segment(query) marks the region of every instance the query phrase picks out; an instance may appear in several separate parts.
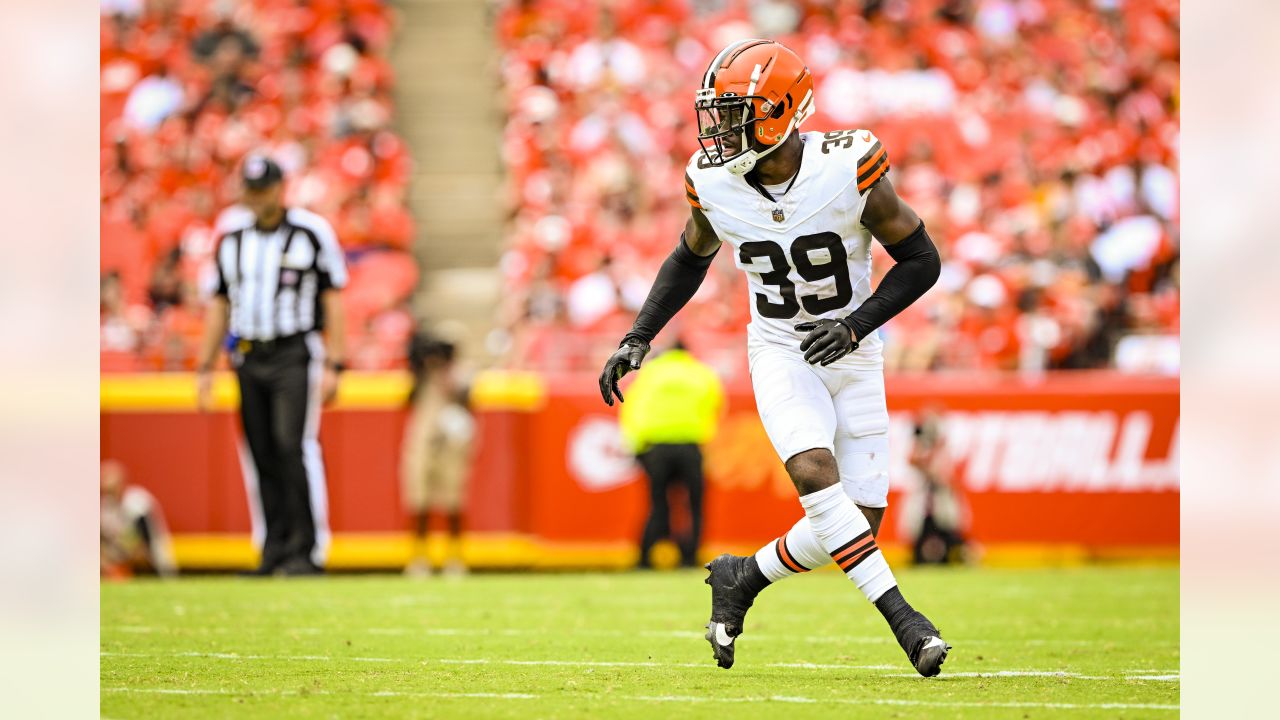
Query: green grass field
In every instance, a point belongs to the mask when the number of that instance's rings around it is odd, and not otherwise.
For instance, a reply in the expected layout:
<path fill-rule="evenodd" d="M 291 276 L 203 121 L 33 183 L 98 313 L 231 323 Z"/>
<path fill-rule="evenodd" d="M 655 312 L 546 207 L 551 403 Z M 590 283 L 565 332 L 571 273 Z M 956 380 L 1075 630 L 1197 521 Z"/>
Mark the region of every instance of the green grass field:
<path fill-rule="evenodd" d="M 917 677 L 880 617 L 847 580 L 832 571 L 794 578 L 765 591 L 748 617 L 733 670 L 718 670 L 702 634 L 711 596 L 702 572 L 522 575 L 476 575 L 459 580 L 414 581 L 390 576 L 353 576 L 303 580 L 210 578 L 104 585 L 101 592 L 101 708 L 106 718 L 651 718 L 655 717 L 1096 718 L 1176 717 L 1179 693 L 1178 571 L 1174 568 L 1095 567 L 1057 570 L 946 569 L 898 571 L 906 597 L 932 617 L 955 647 L 938 679 Z"/>

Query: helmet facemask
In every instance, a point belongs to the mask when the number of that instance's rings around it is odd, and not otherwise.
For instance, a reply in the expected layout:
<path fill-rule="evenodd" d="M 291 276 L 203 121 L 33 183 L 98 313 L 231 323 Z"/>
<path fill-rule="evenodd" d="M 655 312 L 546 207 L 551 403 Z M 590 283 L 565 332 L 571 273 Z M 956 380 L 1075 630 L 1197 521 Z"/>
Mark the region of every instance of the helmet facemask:
<path fill-rule="evenodd" d="M 706 161 L 710 166 L 725 167 L 731 174 L 742 175 L 752 170 L 759 160 L 780 147 L 812 111 L 812 78 L 802 61 L 789 50 L 775 42 L 764 40 L 742 40 L 726 46 L 711 63 L 695 96 L 699 140 Z"/>
<path fill-rule="evenodd" d="M 729 93 L 717 97 L 713 88 L 698 89 L 695 103 L 699 132 L 698 138 L 708 163 L 713 166 L 723 166 L 735 175 L 742 175 L 752 170 L 757 162 L 781 146 L 803 117 L 793 117 L 782 137 L 772 144 L 757 142 L 755 129 L 757 121 L 768 119 L 771 112 L 775 118 L 781 116 L 790 101 L 789 97 L 775 105 L 765 97 L 757 95 L 740 96 Z M 755 114 L 758 107 L 761 115 Z"/>
<path fill-rule="evenodd" d="M 756 118 L 754 113 L 755 101 L 766 101 L 761 97 L 727 95 L 716 98 L 714 89 L 707 88 L 698 91 L 695 105 L 699 132 L 698 138 L 708 162 L 715 166 L 725 165 L 751 151 L 752 147 L 751 139 Z"/>

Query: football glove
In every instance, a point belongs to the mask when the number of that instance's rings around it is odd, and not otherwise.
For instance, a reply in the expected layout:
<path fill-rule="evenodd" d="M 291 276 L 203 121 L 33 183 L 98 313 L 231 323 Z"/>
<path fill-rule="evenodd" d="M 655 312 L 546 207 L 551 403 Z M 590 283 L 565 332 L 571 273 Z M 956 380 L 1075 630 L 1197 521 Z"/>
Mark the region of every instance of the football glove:
<path fill-rule="evenodd" d="M 842 320 L 824 319 L 799 323 L 793 327 L 796 331 L 809 333 L 801 342 L 800 348 L 804 353 L 805 360 L 811 364 L 818 363 L 825 366 L 858 349 L 859 343 L 854 337 L 853 329 Z"/>
<path fill-rule="evenodd" d="M 608 359 L 599 379 L 599 388 L 603 399 L 609 406 L 613 406 L 613 394 L 617 396 L 618 401 L 622 402 L 624 399 L 618 385 L 619 380 L 630 371 L 639 369 L 644 358 L 650 350 L 649 344 L 632 339 L 626 341 Z"/>

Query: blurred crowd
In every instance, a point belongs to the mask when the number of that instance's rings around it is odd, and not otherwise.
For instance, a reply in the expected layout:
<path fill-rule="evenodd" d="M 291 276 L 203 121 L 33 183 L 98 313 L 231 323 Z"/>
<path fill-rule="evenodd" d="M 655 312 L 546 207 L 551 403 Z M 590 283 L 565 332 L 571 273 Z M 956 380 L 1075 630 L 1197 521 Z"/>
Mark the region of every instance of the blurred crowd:
<path fill-rule="evenodd" d="M 892 182 L 926 221 L 944 259 L 942 278 L 924 299 L 883 329 L 889 369 L 1044 369 L 1109 367 L 1177 372 L 1179 327 L 1178 140 L 1179 21 L 1177 0 L 753 0 L 515 0 L 501 5 L 496 21 L 502 50 L 501 83 L 508 116 L 503 140 L 510 233 L 501 268 L 510 291 L 500 311 L 499 343 L 516 363 L 549 370 L 590 368 L 621 337 L 688 216 L 680 175 L 697 145 L 692 98 L 708 62 L 723 45 L 742 37 L 773 37 L 798 52 L 815 74 L 817 113 L 802 130 L 873 129 L 893 158 Z M 741 343 L 748 316 L 745 282 L 728 257 L 720 257 L 701 291 L 668 334 L 697 326 L 684 340 L 730 376 L 745 372 Z M 892 262 L 877 248 L 877 277 Z"/>
<path fill-rule="evenodd" d="M 411 168 L 407 146 L 390 128 L 394 76 L 386 54 L 395 26 L 395 14 L 380 0 L 101 0 L 101 358 L 103 371 L 192 369 L 213 268 L 210 259 L 220 229 L 233 215 L 239 189 L 236 170 L 249 150 L 266 151 L 286 170 L 288 204 L 312 209 L 331 220 L 347 253 L 351 276 L 345 296 L 352 368 L 401 367 L 414 323 L 406 305 L 420 272 L 408 250 L 416 229 L 404 201 Z"/>

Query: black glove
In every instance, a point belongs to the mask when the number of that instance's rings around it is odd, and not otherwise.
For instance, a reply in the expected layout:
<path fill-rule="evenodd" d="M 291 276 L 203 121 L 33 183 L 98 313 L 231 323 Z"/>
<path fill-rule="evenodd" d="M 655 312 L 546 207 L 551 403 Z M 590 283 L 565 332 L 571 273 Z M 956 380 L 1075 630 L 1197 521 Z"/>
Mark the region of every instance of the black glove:
<path fill-rule="evenodd" d="M 616 394 L 619 401 L 625 401 L 618 387 L 619 380 L 631 370 L 638 370 L 644 358 L 650 350 L 650 345 L 634 339 L 625 341 L 609 358 L 599 378 L 599 388 L 603 399 L 609 406 L 613 406 L 613 395 Z"/>
<path fill-rule="evenodd" d="M 809 333 L 800 344 L 800 348 L 805 354 L 805 360 L 811 364 L 818 362 L 825 366 L 858 349 L 859 343 L 853 336 L 853 329 L 842 320 L 823 319 L 821 320 L 804 322 L 793 326 L 796 331 Z"/>

